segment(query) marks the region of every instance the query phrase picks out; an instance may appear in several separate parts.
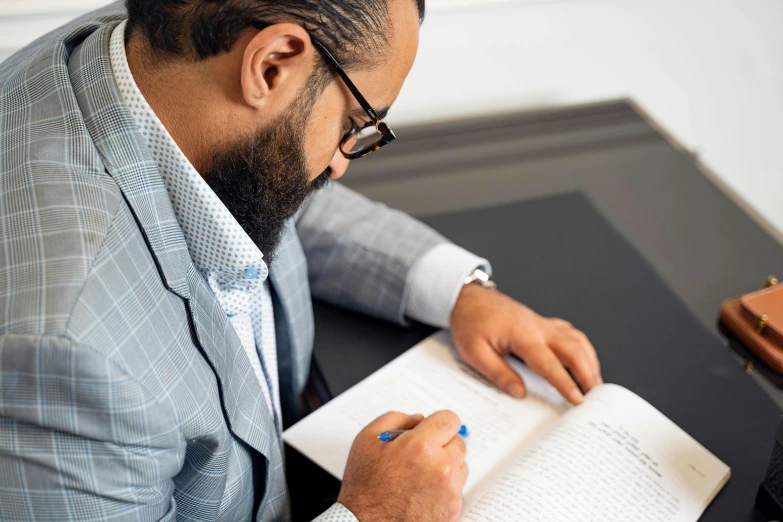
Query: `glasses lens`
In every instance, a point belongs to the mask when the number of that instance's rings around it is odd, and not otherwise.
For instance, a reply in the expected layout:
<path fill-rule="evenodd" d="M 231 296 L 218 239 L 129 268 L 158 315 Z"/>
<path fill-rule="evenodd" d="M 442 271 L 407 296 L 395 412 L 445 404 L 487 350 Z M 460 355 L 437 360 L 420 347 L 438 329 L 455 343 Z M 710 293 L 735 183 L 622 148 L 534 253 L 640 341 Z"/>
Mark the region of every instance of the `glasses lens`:
<path fill-rule="evenodd" d="M 370 123 L 344 141 L 341 147 L 342 151 L 347 154 L 353 154 L 372 149 L 383 139 L 383 135 L 377 130 L 374 124 Z"/>

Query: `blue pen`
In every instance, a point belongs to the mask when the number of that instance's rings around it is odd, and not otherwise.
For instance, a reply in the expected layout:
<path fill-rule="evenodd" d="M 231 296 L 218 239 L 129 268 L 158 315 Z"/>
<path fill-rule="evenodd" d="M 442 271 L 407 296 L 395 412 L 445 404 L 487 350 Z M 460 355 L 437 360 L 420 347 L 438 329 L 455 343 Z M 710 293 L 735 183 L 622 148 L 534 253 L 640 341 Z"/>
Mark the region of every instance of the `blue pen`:
<path fill-rule="evenodd" d="M 381 433 L 377 438 L 383 442 L 390 442 L 394 440 L 402 434 L 410 430 L 394 430 L 392 431 L 388 431 Z M 465 437 L 469 434 L 466 426 L 462 425 L 457 433 L 463 437 Z"/>

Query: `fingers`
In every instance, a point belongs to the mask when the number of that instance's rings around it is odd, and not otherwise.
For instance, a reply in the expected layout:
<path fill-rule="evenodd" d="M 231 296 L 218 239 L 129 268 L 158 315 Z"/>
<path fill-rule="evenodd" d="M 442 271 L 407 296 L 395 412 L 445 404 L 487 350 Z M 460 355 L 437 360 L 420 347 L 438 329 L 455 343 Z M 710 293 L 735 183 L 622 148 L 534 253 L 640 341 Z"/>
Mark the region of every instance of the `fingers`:
<path fill-rule="evenodd" d="M 586 392 L 602 383 L 600 364 L 595 349 L 584 333 L 572 327 L 558 329 L 551 339 L 549 344 L 565 365 L 572 373 L 583 390 Z"/>
<path fill-rule="evenodd" d="M 422 414 L 408 415 L 398 412 L 389 412 L 373 420 L 364 430 L 370 433 L 375 433 L 375 436 L 386 431 L 411 429 L 417 426 L 424 418 Z"/>
<path fill-rule="evenodd" d="M 453 473 L 453 482 L 457 490 L 461 492 L 463 490 L 469 474 L 469 470 L 467 464 L 463 461 Z"/>
<path fill-rule="evenodd" d="M 577 332 L 582 336 L 581 342 L 585 347 L 589 357 L 592 361 L 592 365 L 597 385 L 601 385 L 604 382 L 602 377 L 600 361 L 598 357 L 597 352 L 595 348 L 589 340 L 587 336 L 581 332 Z"/>
<path fill-rule="evenodd" d="M 458 463 L 464 462 L 467 454 L 467 447 L 464 438 L 458 434 L 453 437 L 444 447 L 444 448 L 451 457 L 453 462 Z"/>
<path fill-rule="evenodd" d="M 524 383 L 519 375 L 514 371 L 510 367 L 493 348 L 480 339 L 476 339 L 473 346 L 468 346 L 463 352 L 463 357 L 467 363 L 483 375 L 499 388 L 515 398 L 521 398 L 525 396 L 526 391 Z"/>
<path fill-rule="evenodd" d="M 456 487 L 461 490 L 465 483 L 468 473 L 468 469 L 465 460 L 467 453 L 467 446 L 462 436 L 456 435 L 444 448 L 451 458 L 451 462 L 453 463 L 452 478 Z"/>
<path fill-rule="evenodd" d="M 400 429 L 407 430 L 415 428 L 425 417 L 421 414 L 415 414 L 410 416 L 410 417 Z"/>
<path fill-rule="evenodd" d="M 457 434 L 461 426 L 461 422 L 458 416 L 452 412 L 443 410 L 435 413 L 420 422 L 411 433 L 417 437 L 421 437 L 440 446 L 446 446 Z"/>
<path fill-rule="evenodd" d="M 529 351 L 530 355 L 525 357 L 525 361 L 531 369 L 547 380 L 551 384 L 572 404 L 580 404 L 584 401 L 584 396 L 561 362 L 549 346 L 543 345 L 531 347 Z"/>
<path fill-rule="evenodd" d="M 553 350 L 561 354 L 561 362 L 568 368 L 583 392 L 587 392 L 599 384 L 592 369 L 592 363 L 587 357 L 583 350 L 574 347 L 572 341 L 568 340 L 557 340 L 552 344 L 562 343 L 562 347 L 557 347 L 553 346 Z"/>

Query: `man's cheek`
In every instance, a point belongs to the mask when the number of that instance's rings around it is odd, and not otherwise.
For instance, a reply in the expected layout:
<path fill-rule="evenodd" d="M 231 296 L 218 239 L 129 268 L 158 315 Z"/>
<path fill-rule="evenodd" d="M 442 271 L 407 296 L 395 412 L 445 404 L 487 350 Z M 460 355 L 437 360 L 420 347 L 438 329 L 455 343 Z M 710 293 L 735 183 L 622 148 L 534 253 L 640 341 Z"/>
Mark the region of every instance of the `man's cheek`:
<path fill-rule="evenodd" d="M 325 136 L 318 136 L 311 140 L 306 140 L 305 145 L 305 152 L 307 156 L 308 170 L 312 182 L 317 179 L 322 175 L 325 170 L 330 168 L 330 164 L 332 160 L 334 152 L 334 145 L 333 140 L 329 139 Z"/>

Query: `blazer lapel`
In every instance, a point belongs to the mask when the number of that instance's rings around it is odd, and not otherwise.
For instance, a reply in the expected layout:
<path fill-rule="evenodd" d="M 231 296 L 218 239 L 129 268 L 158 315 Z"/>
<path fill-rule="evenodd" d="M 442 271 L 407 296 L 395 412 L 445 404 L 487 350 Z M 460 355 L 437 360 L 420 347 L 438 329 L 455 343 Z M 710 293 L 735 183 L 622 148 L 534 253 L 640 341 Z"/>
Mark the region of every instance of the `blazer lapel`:
<path fill-rule="evenodd" d="M 306 383 L 311 360 L 314 335 L 312 300 L 308 280 L 306 257 L 296 232 L 294 220 L 292 218 L 287 224 L 270 270 L 270 277 L 274 288 L 275 300 L 275 319 L 278 350 L 278 362 L 281 381 L 281 396 L 284 390 L 295 398 L 301 394 Z"/>
<path fill-rule="evenodd" d="M 240 340 L 212 291 L 192 264 L 188 276 L 191 297 L 190 308 L 197 336 L 206 356 L 212 364 L 223 392 L 223 402 L 232 431 L 246 442 L 268 457 L 279 458 L 280 449 L 272 414 L 269 410 L 255 374 L 252 370 Z"/>
<path fill-rule="evenodd" d="M 72 85 L 87 128 L 100 154 L 107 171 L 115 181 L 133 212 L 168 288 L 188 302 L 197 338 L 219 381 L 221 397 L 231 431 L 274 463 L 282 460 L 272 416 L 268 410 L 260 387 L 238 337 L 214 295 L 193 265 L 182 231 L 178 223 L 156 164 L 116 86 L 109 59 L 109 42 L 111 33 L 119 21 L 99 26 L 73 53 L 68 64 Z"/>

